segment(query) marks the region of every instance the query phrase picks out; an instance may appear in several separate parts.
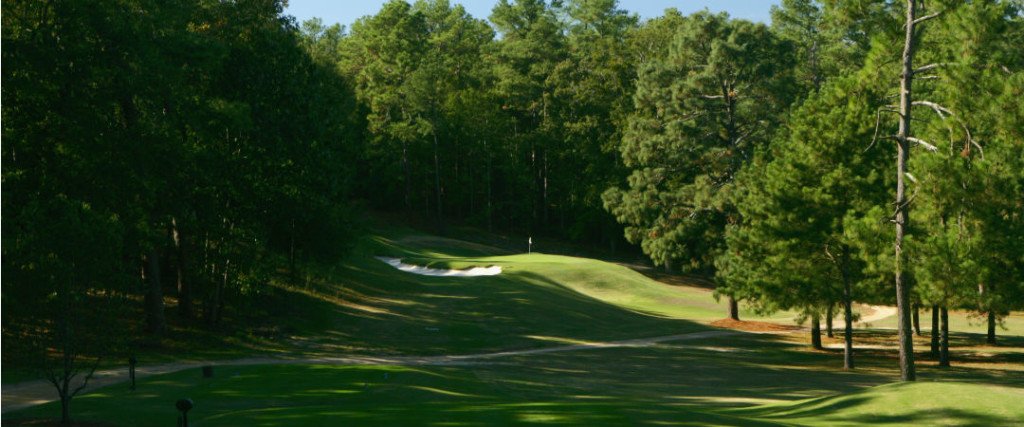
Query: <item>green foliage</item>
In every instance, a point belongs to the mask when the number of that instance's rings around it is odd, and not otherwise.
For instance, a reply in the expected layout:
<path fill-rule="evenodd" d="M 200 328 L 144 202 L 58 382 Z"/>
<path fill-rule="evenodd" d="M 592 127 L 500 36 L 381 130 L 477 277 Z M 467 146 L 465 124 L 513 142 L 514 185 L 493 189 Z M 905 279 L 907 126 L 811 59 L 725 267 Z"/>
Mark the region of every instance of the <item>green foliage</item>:
<path fill-rule="evenodd" d="M 869 282 L 856 286 L 865 279 L 861 273 L 862 253 L 857 250 L 860 241 L 851 232 L 858 229 L 859 222 L 880 223 L 884 218 L 876 209 L 886 205 L 886 187 L 882 172 L 887 160 L 883 150 L 868 146 L 873 133 L 872 119 L 882 96 L 854 78 L 832 80 L 788 116 L 786 128 L 759 159 L 744 170 L 738 180 L 742 188 L 737 203 L 741 221 L 726 228 L 728 251 L 718 261 L 720 282 L 727 285 L 722 291 L 739 296 L 764 312 L 780 308 L 823 314 L 823 308 L 840 302 L 843 294 L 843 269 L 847 270 L 855 286 L 854 297 L 862 302 L 874 300 Z"/>
<path fill-rule="evenodd" d="M 171 4 L 147 1 L 59 2 L 4 2 L 3 70 L 4 355 L 26 360 L 28 354 L 118 358 L 147 340 L 137 336 L 140 294 L 162 302 L 165 291 L 176 296 L 183 324 L 193 317 L 192 304 L 201 305 L 204 321 L 215 326 L 227 309 L 246 310 L 253 295 L 264 293 L 271 266 L 264 261 L 276 249 L 336 259 L 351 239 L 349 198 L 354 166 L 345 160 L 357 153 L 353 98 L 346 82 L 322 59 L 333 50 L 305 51 L 293 22 L 283 17 L 281 1 L 227 3 L 196 0 Z M 146 291 L 140 276 L 143 255 L 155 260 L 146 266 Z M 340 36 L 337 29 L 306 48 Z M 161 304 L 146 309 L 162 312 Z"/>
<path fill-rule="evenodd" d="M 855 70 L 863 60 L 864 47 L 848 42 L 841 16 L 847 9 L 828 8 L 827 2 L 815 0 L 783 0 L 781 5 L 771 7 L 772 28 L 782 39 L 791 42 L 794 47 L 795 64 L 794 72 L 800 88 L 797 92 L 798 97 L 815 92 L 829 79 Z"/>
<path fill-rule="evenodd" d="M 929 60 L 952 64 L 937 71 L 938 82 L 924 88 L 928 100 L 942 107 L 942 116 L 923 107 L 918 113 L 925 121 L 922 138 L 936 142 L 938 152 L 917 157 L 912 165 L 918 171 L 919 193 L 918 253 L 915 260 L 923 299 L 939 304 L 1004 315 L 1010 310 L 1024 306 L 1020 294 L 1019 249 L 1013 249 L 1024 242 L 1020 229 L 1020 162 L 1022 155 L 1019 132 L 1021 121 L 1019 100 L 1006 102 L 1020 86 L 1019 69 L 1024 64 L 1018 46 L 1009 44 L 1021 25 L 1013 20 L 1015 7 L 1006 1 L 964 5 L 953 9 L 935 23 L 944 29 L 929 40 Z"/>
<path fill-rule="evenodd" d="M 679 31 L 666 58 L 648 62 L 642 66 L 634 97 L 635 111 L 629 118 L 621 149 L 624 164 L 632 170 L 627 190 L 613 188 L 604 194 L 605 207 L 625 226 L 627 239 L 637 244 L 658 264 L 667 266 L 679 263 L 684 270 L 710 270 L 723 245 L 722 235 L 725 225 L 737 221 L 731 196 L 736 173 L 753 158 L 756 148 L 764 143 L 777 124 L 791 97 L 788 44 L 776 39 L 766 26 L 730 20 L 726 16 L 699 13 L 686 19 Z"/>

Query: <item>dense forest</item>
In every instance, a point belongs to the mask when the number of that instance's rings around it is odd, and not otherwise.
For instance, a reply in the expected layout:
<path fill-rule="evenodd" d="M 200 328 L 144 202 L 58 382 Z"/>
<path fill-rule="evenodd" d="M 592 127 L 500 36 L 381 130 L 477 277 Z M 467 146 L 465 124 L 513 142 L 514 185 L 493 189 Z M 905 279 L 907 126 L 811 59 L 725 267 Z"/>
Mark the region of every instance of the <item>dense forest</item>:
<path fill-rule="evenodd" d="M 123 351 L 133 337 L 160 336 L 172 322 L 216 329 L 227 312 L 248 310 L 267 290 L 269 277 L 307 262 L 335 262 L 358 233 L 358 218 L 367 211 L 390 212 L 427 223 L 437 231 L 464 224 L 496 233 L 550 237 L 613 251 L 634 244 L 658 267 L 714 278 L 717 294 L 732 301 L 760 311 L 796 310 L 809 320 L 816 338 L 822 321 L 844 312 L 846 336 L 850 337 L 852 301 L 899 306 L 901 343 L 907 346 L 919 307 L 933 308 L 933 352 L 948 363 L 947 309 L 969 310 L 986 319 L 992 343 L 1001 317 L 1024 306 L 1024 4 L 1017 0 L 977 1 L 784 0 L 766 25 L 705 11 L 686 16 L 673 9 L 643 21 L 612 0 L 499 0 L 486 21 L 445 0 L 393 1 L 348 27 L 287 17 L 281 0 L 163 2 L 151 0 L 3 1 L 2 241 L 4 354 L 34 355 L 59 388 L 79 356 Z M 913 352 L 903 352 L 904 378 L 913 379 Z M 847 367 L 854 367 L 847 338 Z"/>

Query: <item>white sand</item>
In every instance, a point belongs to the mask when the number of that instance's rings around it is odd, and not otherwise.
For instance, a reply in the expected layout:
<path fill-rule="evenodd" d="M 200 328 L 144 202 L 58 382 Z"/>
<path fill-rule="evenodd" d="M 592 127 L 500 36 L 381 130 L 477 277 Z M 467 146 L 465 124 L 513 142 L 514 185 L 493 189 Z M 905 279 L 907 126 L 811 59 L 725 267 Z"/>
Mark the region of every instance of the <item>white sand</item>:
<path fill-rule="evenodd" d="M 500 266 L 480 267 L 474 267 L 466 270 L 440 269 L 426 267 L 403 263 L 400 258 L 382 257 L 375 257 L 378 259 L 402 271 L 414 274 L 429 276 L 460 277 L 491 276 L 500 274 L 502 270 Z"/>

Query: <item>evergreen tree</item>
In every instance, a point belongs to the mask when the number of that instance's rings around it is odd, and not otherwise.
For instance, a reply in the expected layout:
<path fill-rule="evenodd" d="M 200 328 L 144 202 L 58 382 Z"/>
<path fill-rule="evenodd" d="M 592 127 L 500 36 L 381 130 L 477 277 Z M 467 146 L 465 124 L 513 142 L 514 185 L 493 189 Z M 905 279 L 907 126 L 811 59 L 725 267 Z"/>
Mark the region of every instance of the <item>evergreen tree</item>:
<path fill-rule="evenodd" d="M 609 0 L 573 0 L 565 5 L 569 22 L 566 44 L 567 56 L 557 65 L 549 79 L 553 87 L 552 115 L 557 138 L 550 143 L 549 191 L 551 208 L 559 217 L 547 220 L 548 227 L 557 224 L 561 235 L 579 240 L 608 242 L 612 249 L 621 238 L 621 229 L 602 207 L 601 193 L 623 176 L 615 144 L 621 137 L 620 130 L 632 105 L 630 101 L 635 77 L 634 59 L 628 54 L 627 35 L 636 25 L 636 18 L 617 8 L 617 2 Z"/>
<path fill-rule="evenodd" d="M 865 296 L 860 257 L 848 238 L 847 225 L 875 207 L 884 206 L 883 178 L 877 171 L 885 160 L 879 150 L 865 150 L 864 141 L 870 140 L 873 128 L 868 124 L 882 98 L 854 77 L 847 77 L 829 83 L 792 113 L 787 122 L 787 132 L 771 143 L 767 161 L 750 163 L 740 176 L 737 206 L 741 221 L 728 227 L 726 235 L 728 250 L 718 260 L 719 272 L 727 292 L 742 297 L 764 313 L 779 309 L 796 309 L 812 319 L 812 343 L 820 349 L 818 319 L 835 303 L 843 304 L 846 335 L 845 366 L 852 369 L 852 300 Z"/>
<path fill-rule="evenodd" d="M 776 39 L 766 26 L 702 12 L 688 18 L 677 34 L 667 59 L 647 62 L 641 69 L 634 98 L 635 112 L 629 118 L 621 149 L 624 164 L 632 170 L 627 189 L 612 188 L 603 195 L 606 208 L 626 227 L 626 236 L 629 241 L 640 245 L 656 264 L 671 268 L 711 273 L 724 245 L 724 227 L 739 220 L 731 195 L 736 173 L 752 159 L 756 147 L 765 142 L 788 105 L 792 91 L 792 79 L 789 73 L 789 45 Z M 730 298 L 730 318 L 738 318 L 736 303 Z"/>
<path fill-rule="evenodd" d="M 554 124 L 551 119 L 552 107 L 556 101 L 550 79 L 555 68 L 565 55 L 565 37 L 554 10 L 544 0 L 500 0 L 493 9 L 490 20 L 501 36 L 494 50 L 494 63 L 497 80 L 495 90 L 504 111 L 509 115 L 512 125 L 511 146 L 513 159 L 509 169 L 517 171 L 510 179 L 510 185 L 523 191 L 507 192 L 504 204 L 508 207 L 510 228 L 524 227 L 526 231 L 531 231 L 549 217 L 548 206 L 550 172 L 553 162 L 549 152 L 553 137 Z"/>

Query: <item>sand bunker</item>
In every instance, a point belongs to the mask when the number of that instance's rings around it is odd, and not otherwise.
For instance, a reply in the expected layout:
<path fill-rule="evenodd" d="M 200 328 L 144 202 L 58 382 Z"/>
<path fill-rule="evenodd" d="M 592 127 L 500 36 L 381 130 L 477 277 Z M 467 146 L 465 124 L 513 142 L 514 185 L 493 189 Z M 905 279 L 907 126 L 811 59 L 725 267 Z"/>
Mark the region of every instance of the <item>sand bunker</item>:
<path fill-rule="evenodd" d="M 403 263 L 400 258 L 384 257 L 375 257 L 399 270 L 414 274 L 429 276 L 460 277 L 492 276 L 500 274 L 502 270 L 500 266 L 480 267 L 475 267 L 464 270 L 441 269 L 419 266 Z"/>

